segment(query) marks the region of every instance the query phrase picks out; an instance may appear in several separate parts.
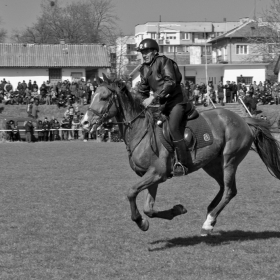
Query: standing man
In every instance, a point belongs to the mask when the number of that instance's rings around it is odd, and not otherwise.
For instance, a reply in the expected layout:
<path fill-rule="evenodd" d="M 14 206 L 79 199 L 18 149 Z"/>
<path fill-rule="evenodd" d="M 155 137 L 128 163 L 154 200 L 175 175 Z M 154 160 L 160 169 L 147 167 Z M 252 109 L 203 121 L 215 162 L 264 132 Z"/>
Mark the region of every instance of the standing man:
<path fill-rule="evenodd" d="M 45 118 L 42 125 L 43 126 L 44 140 L 44 141 L 48 141 L 48 140 L 50 125 L 46 116 Z"/>
<path fill-rule="evenodd" d="M 231 103 L 232 99 L 232 84 L 231 86 L 230 81 L 227 81 L 225 86 L 224 87 L 226 91 L 226 103 Z"/>
<path fill-rule="evenodd" d="M 32 142 L 33 136 L 34 127 L 31 121 L 30 120 L 25 124 L 26 140 L 29 144 L 30 143 Z"/>
<path fill-rule="evenodd" d="M 160 110 L 162 114 L 169 116 L 170 129 L 178 160 L 175 164 L 173 170 L 174 170 L 173 175 L 178 176 L 186 175 L 188 171 L 187 165 L 188 161 L 187 158 L 188 156 L 187 149 L 184 138 L 184 127 L 183 120 L 186 119 L 186 116 L 195 112 L 197 114 L 192 104 L 183 100 L 182 90 L 180 85 L 182 78 L 178 65 L 172 60 L 163 55 L 159 55 L 159 47 L 156 41 L 152 39 L 144 39 L 139 45 L 137 51 L 141 52 L 143 59 L 143 63 L 140 69 L 140 74 L 141 80 L 138 91 L 144 99 L 143 104 L 146 108 L 152 103 L 160 103 Z"/>

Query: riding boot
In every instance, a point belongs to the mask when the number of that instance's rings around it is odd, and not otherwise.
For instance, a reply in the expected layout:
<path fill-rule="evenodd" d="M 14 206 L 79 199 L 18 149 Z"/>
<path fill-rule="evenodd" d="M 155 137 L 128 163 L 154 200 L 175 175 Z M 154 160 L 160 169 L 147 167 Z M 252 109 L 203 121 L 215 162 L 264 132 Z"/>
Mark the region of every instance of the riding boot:
<path fill-rule="evenodd" d="M 180 176 L 187 175 L 188 171 L 187 164 L 187 147 L 184 139 L 180 139 L 182 140 L 174 141 L 173 140 L 174 147 L 175 145 L 176 161 L 173 168 L 173 176 Z"/>

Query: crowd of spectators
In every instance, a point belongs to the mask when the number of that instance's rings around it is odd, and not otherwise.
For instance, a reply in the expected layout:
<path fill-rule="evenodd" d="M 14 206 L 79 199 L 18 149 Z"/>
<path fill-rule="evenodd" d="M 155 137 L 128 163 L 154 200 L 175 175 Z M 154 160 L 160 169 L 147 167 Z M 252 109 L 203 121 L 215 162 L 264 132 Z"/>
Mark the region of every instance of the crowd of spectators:
<path fill-rule="evenodd" d="M 89 79 L 86 83 L 83 79 L 70 82 L 69 80 L 59 81 L 55 83 L 50 83 L 50 81 L 44 81 L 40 86 L 34 81 L 29 80 L 27 84 L 25 80 L 19 82 L 15 89 L 12 84 L 4 78 L 0 84 L 0 103 L 11 104 L 11 105 L 28 104 L 33 103 L 37 100 L 39 104 L 48 104 L 46 105 L 56 104 L 60 108 L 75 103 L 85 105 L 90 103 L 91 97 L 98 85 L 95 78 L 92 83 Z"/>
<path fill-rule="evenodd" d="M 80 126 L 80 121 L 83 117 L 84 113 L 80 113 L 78 106 L 72 107 L 74 106 L 70 105 L 65 112 L 63 117 L 61 121 L 59 121 L 53 117 L 49 120 L 46 116 L 43 120 L 38 119 L 33 121 L 29 120 L 24 122 L 25 137 L 27 142 L 31 142 L 35 140 L 34 133 L 36 130 L 37 141 L 41 142 L 42 141 L 71 140 L 75 140 L 79 139 L 81 135 Z M 8 130 L 7 135 L 7 140 L 14 142 L 15 141 L 20 141 L 21 139 L 19 131 L 19 128 L 14 120 L 10 120 L 6 125 L 5 129 Z M 83 137 L 84 140 L 88 140 L 88 134 L 87 137 Z"/>
<path fill-rule="evenodd" d="M 279 97 L 280 88 L 280 84 L 276 82 L 272 84 L 268 79 L 264 82 L 259 82 L 258 84 L 255 80 L 252 84 L 248 85 L 241 81 L 237 82 L 233 81 L 227 81 L 226 83 L 220 82 L 215 89 L 212 81 L 209 81 L 206 87 L 205 83 L 195 84 L 192 81 L 188 82 L 184 85 L 182 84 L 183 91 L 189 100 L 193 100 L 195 104 L 203 103 L 208 95 L 214 103 L 225 103 L 233 103 L 238 102 L 240 96 L 243 100 L 246 95 L 254 96 L 263 104 L 274 104 Z"/>

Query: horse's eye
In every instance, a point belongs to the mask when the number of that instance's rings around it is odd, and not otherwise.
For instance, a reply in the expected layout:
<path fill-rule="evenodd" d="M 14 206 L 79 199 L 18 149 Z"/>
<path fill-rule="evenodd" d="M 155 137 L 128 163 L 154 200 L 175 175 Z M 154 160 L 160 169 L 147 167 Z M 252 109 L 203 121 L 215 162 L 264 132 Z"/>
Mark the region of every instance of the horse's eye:
<path fill-rule="evenodd" d="M 100 99 L 102 101 L 108 101 L 109 99 L 109 97 L 107 96 L 101 96 Z"/>

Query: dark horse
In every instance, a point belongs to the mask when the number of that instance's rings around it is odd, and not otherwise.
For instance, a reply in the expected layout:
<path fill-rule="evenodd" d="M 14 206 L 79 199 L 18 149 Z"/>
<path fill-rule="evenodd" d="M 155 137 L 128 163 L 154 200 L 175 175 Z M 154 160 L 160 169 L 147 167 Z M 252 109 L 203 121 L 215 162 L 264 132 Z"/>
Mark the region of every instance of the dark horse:
<path fill-rule="evenodd" d="M 167 180 L 171 172 L 173 155 L 163 146 L 159 138 L 155 123 L 149 110 L 144 108 L 139 97 L 129 92 L 125 84 L 119 80 L 111 81 L 104 74 L 104 82 L 99 86 L 83 119 L 82 124 L 87 121 L 93 126 L 98 126 L 103 123 L 109 118 L 115 117 L 129 154 L 131 168 L 142 178 L 130 188 L 127 196 L 130 203 L 132 220 L 144 231 L 148 230 L 149 224 L 148 220 L 142 217 L 137 207 L 136 198 L 141 191 L 145 190 L 144 213 L 151 218 L 159 218 L 171 220 L 176 216 L 187 212 L 183 205 L 176 205 L 171 209 L 157 212 L 154 208 L 158 185 Z M 201 231 L 201 235 L 210 234 L 216 222 L 218 216 L 224 208 L 237 193 L 235 176 L 238 166 L 252 148 L 256 151 L 269 170 L 276 178 L 280 179 L 280 149 L 279 144 L 273 137 L 269 129 L 269 124 L 262 120 L 251 118 L 242 118 L 236 114 L 226 109 L 213 109 L 201 113 L 211 128 L 214 140 L 210 146 L 199 149 L 195 152 L 189 152 L 189 174 L 202 168 L 219 183 L 220 189 L 216 196 L 207 208 L 207 216 Z"/>

